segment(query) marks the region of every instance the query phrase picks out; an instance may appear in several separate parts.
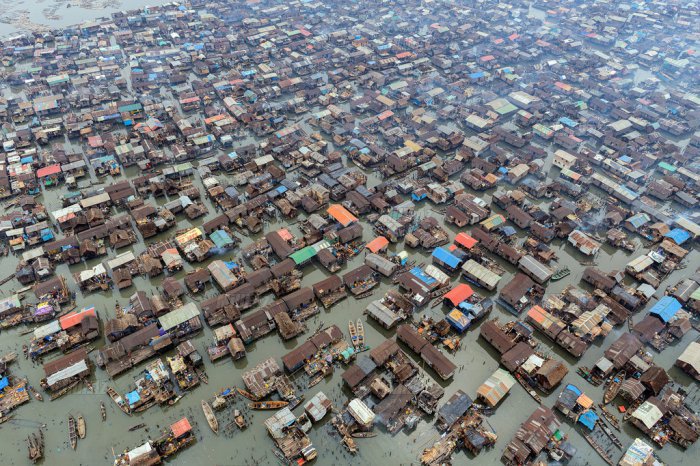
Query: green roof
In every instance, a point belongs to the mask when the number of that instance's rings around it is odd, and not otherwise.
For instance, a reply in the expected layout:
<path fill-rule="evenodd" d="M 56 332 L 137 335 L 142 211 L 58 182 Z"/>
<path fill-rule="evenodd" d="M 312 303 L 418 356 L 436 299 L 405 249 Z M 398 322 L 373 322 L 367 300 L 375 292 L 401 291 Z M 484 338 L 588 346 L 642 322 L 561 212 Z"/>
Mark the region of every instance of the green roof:
<path fill-rule="evenodd" d="M 674 172 L 678 169 L 675 166 L 663 161 L 659 163 L 659 167 L 670 172 Z"/>
<path fill-rule="evenodd" d="M 295 262 L 296 266 L 302 264 L 312 259 L 317 253 L 315 249 L 311 245 L 301 249 L 288 256 Z"/>

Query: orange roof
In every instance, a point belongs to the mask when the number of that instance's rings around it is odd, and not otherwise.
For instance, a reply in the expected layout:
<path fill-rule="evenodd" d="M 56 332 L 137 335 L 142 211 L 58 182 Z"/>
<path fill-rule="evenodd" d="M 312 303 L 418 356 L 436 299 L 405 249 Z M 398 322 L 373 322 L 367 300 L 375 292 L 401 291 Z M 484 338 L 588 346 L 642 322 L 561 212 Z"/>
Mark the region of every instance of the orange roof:
<path fill-rule="evenodd" d="M 537 305 L 535 305 L 528 311 L 527 315 L 532 319 L 538 323 L 542 323 L 545 319 L 545 317 L 546 311 L 541 307 Z"/>
<path fill-rule="evenodd" d="M 577 399 L 577 403 L 583 407 L 583 408 L 590 409 L 593 404 L 593 400 L 585 394 L 581 394 Z"/>
<path fill-rule="evenodd" d="M 170 426 L 172 432 L 174 437 L 178 438 L 192 430 L 191 429 L 191 426 L 187 418 L 183 418 Z"/>
<path fill-rule="evenodd" d="M 94 307 L 91 307 L 65 315 L 59 319 L 59 324 L 63 330 L 73 327 L 80 324 L 85 317 L 90 316 L 96 317 L 96 313 Z"/>
<path fill-rule="evenodd" d="M 457 286 L 444 295 L 444 299 L 448 300 L 455 306 L 459 305 L 459 304 L 467 299 L 472 296 L 474 292 L 470 286 L 466 284 L 458 284 Z"/>
<path fill-rule="evenodd" d="M 456 235 L 454 242 L 464 247 L 470 249 L 479 242 L 479 241 L 465 233 L 461 232 Z"/>
<path fill-rule="evenodd" d="M 331 204 L 327 210 L 328 214 L 332 216 L 335 220 L 345 227 L 359 220 L 346 209 L 346 208 L 339 204 Z"/>
<path fill-rule="evenodd" d="M 287 241 L 293 240 L 293 237 L 291 233 L 285 228 L 283 228 L 279 230 L 277 232 L 281 239 Z"/>
<path fill-rule="evenodd" d="M 366 248 L 370 250 L 373 254 L 385 248 L 389 243 L 388 239 L 383 236 L 380 236 L 367 243 Z"/>

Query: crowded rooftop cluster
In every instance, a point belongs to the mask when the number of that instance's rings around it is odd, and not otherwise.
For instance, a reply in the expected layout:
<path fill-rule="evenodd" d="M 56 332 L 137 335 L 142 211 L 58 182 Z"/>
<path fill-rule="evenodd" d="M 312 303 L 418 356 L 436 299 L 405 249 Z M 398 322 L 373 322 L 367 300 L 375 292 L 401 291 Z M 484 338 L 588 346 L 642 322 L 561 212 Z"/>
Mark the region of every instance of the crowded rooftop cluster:
<path fill-rule="evenodd" d="M 74 395 L 85 386 L 101 422 L 131 418 L 129 431 L 158 429 L 133 444 L 113 427 L 113 444 L 95 444 L 93 448 L 112 453 L 115 465 L 159 464 L 177 454 L 203 455 L 218 435 L 249 440 L 246 449 L 275 452 L 257 464 L 356 461 L 437 465 L 472 457 L 503 464 L 676 464 L 700 436 L 700 253 L 700 60 L 700 7 L 697 3 L 659 0 L 465 1 L 193 1 L 134 9 L 58 30 L 21 34 L 0 42 L 0 160 L 1 346 L 11 347 L 0 361 L 0 422 L 12 424 L 35 403 L 50 403 L 61 418 L 61 441 L 40 429 L 26 440 L 29 460 L 49 459 L 64 442 L 74 449 L 86 435 L 87 410 Z"/>

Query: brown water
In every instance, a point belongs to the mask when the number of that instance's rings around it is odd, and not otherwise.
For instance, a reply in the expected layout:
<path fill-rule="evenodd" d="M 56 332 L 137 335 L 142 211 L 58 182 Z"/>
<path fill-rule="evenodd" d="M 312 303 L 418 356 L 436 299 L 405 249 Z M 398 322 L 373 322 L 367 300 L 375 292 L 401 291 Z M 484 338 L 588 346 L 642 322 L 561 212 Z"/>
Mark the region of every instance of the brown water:
<path fill-rule="evenodd" d="M 186 415 L 195 426 L 199 442 L 176 456 L 170 463 L 177 464 L 194 461 L 210 464 L 274 464 L 278 461 L 271 452 L 272 442 L 262 425 L 269 412 L 248 412 L 250 427 L 243 432 L 235 430 L 232 436 L 211 434 L 199 405 L 200 399 L 212 397 L 220 388 L 242 384 L 241 375 L 244 370 L 271 356 L 279 358 L 304 340 L 304 335 L 285 343 L 274 333 L 248 347 L 247 359 L 234 363 L 228 358 L 216 364 L 205 363 L 210 382 L 189 393 L 173 407 L 165 409 L 156 406 L 141 414 L 129 417 L 120 412 L 104 393 L 106 385 L 114 386 L 121 393 L 125 392 L 143 367 L 137 368 L 111 381 L 97 368 L 93 382 L 97 393 L 92 394 L 83 389 L 53 402 L 38 402 L 34 400 L 15 411 L 15 419 L 1 427 L 3 465 L 26 462 L 25 436 L 40 424 L 46 423 L 46 459 L 55 465 L 96 464 L 112 461 L 112 453 L 139 445 L 149 436 L 155 438 L 161 428 Z M 371 439 L 358 439 L 359 454 L 356 459 L 346 453 L 332 433 L 328 417 L 310 432 L 311 440 L 319 450 L 319 464 L 381 463 L 394 464 L 417 463 L 421 451 L 439 438 L 431 419 L 424 419 L 410 435 L 399 433 L 393 437 L 385 433 Z M 445 400 L 459 388 L 473 396 L 477 388 L 498 366 L 497 354 L 479 336 L 477 327 L 464 334 L 462 348 L 451 358 L 461 367 L 450 383 L 442 383 L 446 391 Z M 537 405 L 517 384 L 488 421 L 500 438 L 493 450 L 483 452 L 478 458 L 479 464 L 499 464 L 500 453 L 519 425 Z M 393 335 L 361 315 L 368 302 L 382 295 L 392 285 L 385 279 L 378 291 L 363 300 L 347 299 L 311 320 L 308 328 L 315 328 L 322 321 L 327 325 L 334 323 L 346 332 L 348 320 L 362 317 L 365 324 L 367 344 L 375 346 Z M 103 322 L 114 315 L 115 302 L 126 306 L 129 296 L 137 290 L 155 291 L 163 277 L 151 281 L 138 277 L 131 289 L 77 297 L 78 307 L 94 305 Z M 548 286 L 547 293 L 557 293 L 569 284 L 579 282 L 583 267 L 577 261 L 584 259 L 570 246 L 558 240 L 553 244 L 562 265 L 570 266 L 573 274 Z M 694 330 L 679 343 L 654 356 L 657 363 L 669 370 L 674 380 L 684 385 L 694 383 L 671 365 L 689 342 L 698 336 Z M 349 400 L 349 393 L 342 389 L 342 369 L 304 394 L 307 399 L 322 390 L 338 406 Z M 66 420 L 68 413 L 85 415 L 88 435 L 73 452 L 69 446 Z M 580 452 L 572 464 L 601 464 L 600 459 L 571 425 L 564 423 L 563 428 Z M 596 259 L 603 270 L 620 269 L 640 252 L 629 254 L 605 246 Z M 42 376 L 41 367 L 23 359 L 11 367 L 14 375 L 26 377 L 35 387 Z M 578 364 L 591 366 L 601 355 L 603 351 L 625 328 L 618 328 L 588 351 Z M 0 351 L 19 350 L 22 343 L 27 343 L 30 335 L 20 336 L 18 328 L 0 334 Z M 562 384 L 574 383 L 596 399 L 601 399 L 602 391 L 589 385 L 576 375 L 573 367 Z M 675 273 L 663 283 L 661 289 L 692 273 L 698 261 L 698 251 L 693 251 L 689 259 L 690 267 Z M 325 277 L 327 272 L 314 265 L 304 268 L 303 286 L 308 286 Z M 659 453 L 668 464 L 679 464 L 684 453 L 670 444 Z M 196 346 L 203 355 L 211 341 L 211 329 L 206 329 L 193 339 Z M 65 190 L 58 188 L 42 195 L 49 211 L 59 207 L 59 194 Z M 538 334 L 539 339 L 548 350 L 570 363 L 576 362 Z M 68 275 L 95 263 L 59 266 L 57 273 Z M 640 432 L 626 425 L 621 437 L 626 447 Z M 267 225 L 266 230 L 287 226 L 293 233 L 301 235 L 297 227 L 284 220 Z M 17 259 L 13 256 L 3 259 L 3 276 L 13 272 Z M 421 203 L 418 216 L 432 215 L 441 218 L 428 204 Z M 498 305 L 491 317 L 499 316 L 503 322 L 513 317 Z M 501 282 L 502 287 L 513 274 L 515 268 L 497 258 L 508 274 Z M 100 422 L 99 401 L 104 401 L 108 411 L 107 422 Z M 143 422 L 148 425 L 149 431 L 128 432 L 128 427 Z M 428 253 L 409 250 L 418 261 L 430 262 Z M 363 257 L 356 257 L 339 274 L 358 266 Z M 205 200 L 211 211 L 206 218 L 193 222 L 199 224 L 217 214 L 211 204 Z M 368 240 L 376 236 L 365 223 L 364 239 Z M 442 316 L 446 310 L 437 308 L 420 311 Z M 546 406 L 552 406 L 559 389 L 545 399 Z M 1 287 L 3 294 L 18 286 L 15 281 Z M 455 465 L 466 459 L 461 451 L 454 456 Z M 380 180 L 370 174 L 368 185 L 376 185 Z M 142 242 L 133 247 L 136 254 L 145 250 Z M 220 425 L 225 425 L 232 419 L 219 415 Z M 190 222 L 182 219 L 177 227 L 186 227 Z M 256 238 L 244 237 L 244 246 Z M 190 265 L 176 276 L 182 279 Z M 230 259 L 236 254 L 227 254 L 218 258 Z M 263 303 L 271 302 L 272 296 L 263 298 Z M 68 281 L 72 287 L 76 286 L 71 276 Z M 244 408 L 244 402 L 238 399 L 239 408 Z M 200 181 L 195 178 L 194 183 L 202 189 Z M 216 292 L 209 288 L 207 297 Z M 163 238 L 151 238 L 149 243 Z M 491 196 L 481 194 L 487 201 Z M 432 377 L 430 370 L 425 376 Z"/>

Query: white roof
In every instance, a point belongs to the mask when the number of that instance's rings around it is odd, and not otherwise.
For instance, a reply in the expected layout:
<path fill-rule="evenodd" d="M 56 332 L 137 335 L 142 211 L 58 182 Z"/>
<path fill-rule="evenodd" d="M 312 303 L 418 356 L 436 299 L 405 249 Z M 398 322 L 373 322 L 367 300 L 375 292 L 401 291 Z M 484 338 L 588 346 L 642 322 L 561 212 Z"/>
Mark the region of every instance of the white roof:
<path fill-rule="evenodd" d="M 87 208 L 95 206 L 104 203 L 109 202 L 110 198 L 108 193 L 103 193 L 80 200 L 80 204 L 83 208 Z"/>
<path fill-rule="evenodd" d="M 58 319 L 53 321 L 39 327 L 34 330 L 33 335 L 34 339 L 40 339 L 46 336 L 54 334 L 62 330 Z"/>
<path fill-rule="evenodd" d="M 84 359 L 78 362 L 47 377 L 47 384 L 51 386 L 60 381 L 74 376 L 88 369 L 87 363 Z"/>
<path fill-rule="evenodd" d="M 87 281 L 92 278 L 106 273 L 106 269 L 101 263 L 91 269 L 85 270 L 80 273 L 79 277 L 81 282 Z"/>
<path fill-rule="evenodd" d="M 109 269 L 114 270 L 127 264 L 135 260 L 136 259 L 132 251 L 127 251 L 118 255 L 113 259 L 107 261 L 107 265 Z"/>
<path fill-rule="evenodd" d="M 632 417 L 633 417 L 639 420 L 649 429 L 650 429 L 661 419 L 663 415 L 659 408 L 655 405 L 649 402 L 650 401 L 646 401 L 641 405 L 633 412 Z"/>
<path fill-rule="evenodd" d="M 148 440 L 146 443 L 140 446 L 133 449 L 126 454 L 130 462 L 134 461 L 136 459 L 141 456 L 149 453 L 153 448 Z"/>
<path fill-rule="evenodd" d="M 348 405 L 348 412 L 361 424 L 366 425 L 370 424 L 374 421 L 375 417 L 375 413 L 370 409 L 367 406 L 361 399 L 355 398 Z"/>
<path fill-rule="evenodd" d="M 678 361 L 689 365 L 695 369 L 700 374 L 700 343 L 696 342 L 691 342 L 688 346 L 678 358 Z"/>

